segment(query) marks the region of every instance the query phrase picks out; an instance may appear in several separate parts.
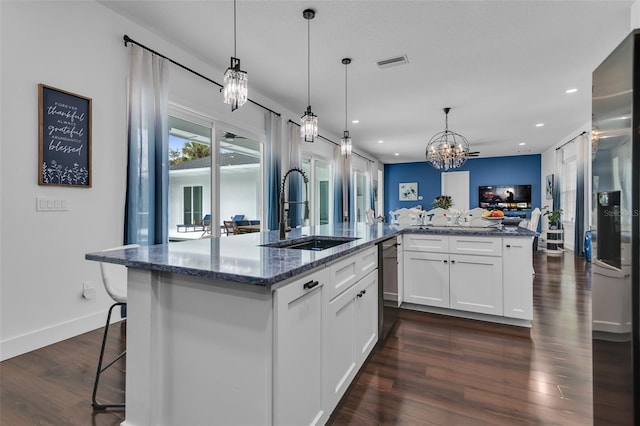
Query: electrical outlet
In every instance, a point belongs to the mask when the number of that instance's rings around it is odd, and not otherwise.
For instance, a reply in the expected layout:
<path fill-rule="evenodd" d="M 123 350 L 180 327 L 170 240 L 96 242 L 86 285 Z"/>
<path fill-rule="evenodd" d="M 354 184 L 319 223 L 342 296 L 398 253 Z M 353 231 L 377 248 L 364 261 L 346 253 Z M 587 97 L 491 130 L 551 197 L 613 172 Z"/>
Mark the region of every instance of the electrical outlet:
<path fill-rule="evenodd" d="M 83 283 L 82 290 L 82 294 L 83 298 L 89 300 L 93 299 L 96 295 L 96 291 L 91 281 L 87 281 Z"/>

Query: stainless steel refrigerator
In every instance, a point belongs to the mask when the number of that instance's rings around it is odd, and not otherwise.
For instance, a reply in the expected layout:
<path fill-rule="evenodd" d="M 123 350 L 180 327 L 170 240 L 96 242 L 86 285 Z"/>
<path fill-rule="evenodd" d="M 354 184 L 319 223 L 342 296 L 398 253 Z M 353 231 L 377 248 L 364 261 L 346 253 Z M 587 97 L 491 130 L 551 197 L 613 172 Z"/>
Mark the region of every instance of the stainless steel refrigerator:
<path fill-rule="evenodd" d="M 640 307 L 639 265 L 640 261 L 639 243 L 640 187 L 640 30 L 636 30 L 624 39 L 593 73 L 592 116 L 592 189 L 593 254 L 592 259 L 592 344 L 594 425 L 640 425 Z"/>

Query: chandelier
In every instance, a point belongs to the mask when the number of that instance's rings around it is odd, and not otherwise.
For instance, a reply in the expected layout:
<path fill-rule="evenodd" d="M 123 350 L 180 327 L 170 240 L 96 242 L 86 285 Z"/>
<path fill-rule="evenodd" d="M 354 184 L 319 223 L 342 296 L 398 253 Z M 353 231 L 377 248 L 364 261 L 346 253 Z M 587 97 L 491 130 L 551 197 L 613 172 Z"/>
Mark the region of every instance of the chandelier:
<path fill-rule="evenodd" d="M 312 112 L 310 104 L 310 20 L 315 17 L 315 11 L 312 9 L 305 9 L 303 12 L 303 17 L 308 21 L 308 105 L 307 109 L 301 118 L 301 128 L 300 126 L 301 136 L 305 142 L 314 142 L 314 140 L 318 135 L 318 120 L 316 115 Z"/>
<path fill-rule="evenodd" d="M 465 137 L 448 129 L 448 114 L 451 108 L 442 108 L 445 113 L 445 130 L 434 135 L 430 140 L 426 148 L 426 159 L 435 169 L 446 171 L 461 167 L 465 162 L 469 154 L 469 143 Z"/>
<path fill-rule="evenodd" d="M 224 103 L 232 105 L 231 106 L 232 111 L 234 111 L 239 107 L 246 103 L 248 97 L 247 78 L 247 73 L 240 69 L 240 60 L 236 56 L 236 0 L 234 0 L 234 56 L 231 57 L 230 62 L 230 66 L 226 71 L 224 75 L 224 84 L 223 91 Z"/>
<path fill-rule="evenodd" d="M 351 58 L 343 58 L 342 62 L 345 66 L 345 128 L 343 136 L 341 140 L 341 153 L 346 157 L 350 156 L 352 151 L 352 142 L 349 133 L 347 129 L 347 119 L 348 115 L 347 113 L 348 89 L 347 70 L 348 66 L 351 62 Z"/>

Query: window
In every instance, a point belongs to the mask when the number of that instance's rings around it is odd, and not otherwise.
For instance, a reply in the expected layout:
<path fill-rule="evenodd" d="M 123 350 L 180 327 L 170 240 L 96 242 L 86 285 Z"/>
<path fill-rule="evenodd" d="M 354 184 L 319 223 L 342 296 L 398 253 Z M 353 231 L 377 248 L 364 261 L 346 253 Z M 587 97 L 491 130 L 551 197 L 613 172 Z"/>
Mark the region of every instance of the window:
<path fill-rule="evenodd" d="M 309 179 L 309 190 L 310 212 L 309 223 L 314 226 L 332 223 L 333 207 L 331 167 L 329 163 L 323 159 L 308 154 L 303 156 L 302 161 L 302 169 Z"/>

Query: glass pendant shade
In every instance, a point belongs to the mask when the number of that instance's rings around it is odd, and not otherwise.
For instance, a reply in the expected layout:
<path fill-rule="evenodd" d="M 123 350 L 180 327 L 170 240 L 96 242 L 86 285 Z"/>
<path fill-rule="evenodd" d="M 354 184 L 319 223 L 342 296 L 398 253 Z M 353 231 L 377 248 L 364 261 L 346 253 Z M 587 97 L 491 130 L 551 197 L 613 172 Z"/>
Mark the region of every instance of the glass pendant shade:
<path fill-rule="evenodd" d="M 448 117 L 449 108 L 445 108 L 445 119 L 446 127 L 444 131 L 438 133 L 432 137 L 428 143 L 426 150 L 426 159 L 434 168 L 444 171 L 461 167 L 466 161 L 469 155 L 469 143 L 465 137 L 457 133 L 448 130 Z"/>
<path fill-rule="evenodd" d="M 343 138 L 341 140 L 341 154 L 345 156 L 347 156 L 351 155 L 352 149 L 352 142 L 348 131 L 345 131 L 344 134 Z"/>
<path fill-rule="evenodd" d="M 240 70 L 240 60 L 231 56 L 231 64 L 224 74 L 224 84 L 223 91 L 224 103 L 230 104 L 233 111 L 244 104 L 248 98 L 248 81 L 247 72 Z"/>
<path fill-rule="evenodd" d="M 310 105 L 308 107 L 305 113 L 301 118 L 301 128 L 300 126 L 301 136 L 305 142 L 313 142 L 318 135 L 318 120 L 316 115 L 312 113 Z"/>

